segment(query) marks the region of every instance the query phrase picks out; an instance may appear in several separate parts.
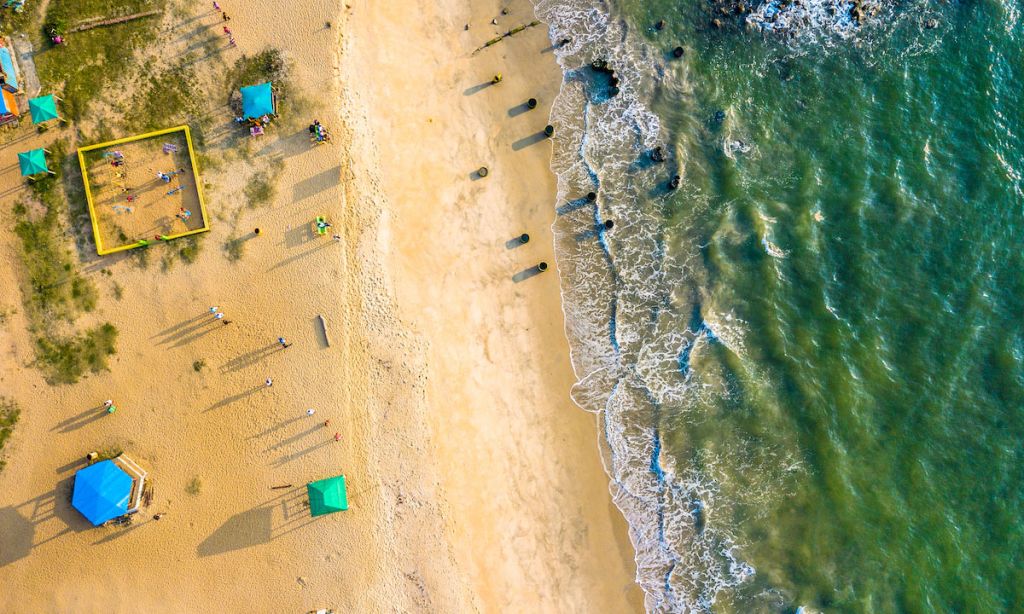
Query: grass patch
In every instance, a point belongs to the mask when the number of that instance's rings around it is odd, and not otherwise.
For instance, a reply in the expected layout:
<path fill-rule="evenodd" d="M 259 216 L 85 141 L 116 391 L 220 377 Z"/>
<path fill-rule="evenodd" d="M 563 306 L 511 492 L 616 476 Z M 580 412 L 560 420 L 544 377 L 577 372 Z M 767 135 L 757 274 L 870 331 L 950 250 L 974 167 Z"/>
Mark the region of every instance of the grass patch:
<path fill-rule="evenodd" d="M 60 192 L 62 163 L 54 164 L 56 174 L 31 182 L 33 198 L 16 204 L 13 210 L 15 223 L 14 230 L 21 243 L 21 261 L 25 270 L 24 301 L 31 332 L 36 336 L 37 363 L 51 383 L 73 383 L 88 372 L 98 372 L 107 368 L 109 355 L 114 354 L 117 331 L 112 324 L 101 324 L 82 333 L 63 336 L 56 333 L 55 329 L 60 322 L 72 323 L 80 312 L 94 310 L 99 295 L 95 284 L 79 272 L 72 254 L 62 239 L 60 214 L 65 204 Z M 58 142 L 52 146 L 54 159 L 59 161 L 64 159 L 64 143 Z"/>
<path fill-rule="evenodd" d="M 236 61 L 234 65 L 228 72 L 227 78 L 228 92 L 229 97 L 235 95 L 240 87 L 272 81 L 279 101 L 287 98 L 290 88 L 288 77 L 288 68 L 281 51 L 275 48 L 270 48 L 251 56 L 244 55 Z"/>
<path fill-rule="evenodd" d="M 123 288 L 118 282 L 113 282 L 112 287 L 112 293 L 116 300 L 120 301 L 123 297 Z"/>
<path fill-rule="evenodd" d="M 245 197 L 250 207 L 254 207 L 269 204 L 276 194 L 276 183 L 272 177 L 266 173 L 258 173 L 249 181 L 244 190 Z"/>
<path fill-rule="evenodd" d="M 116 445 L 108 445 L 97 452 L 98 455 L 94 462 L 98 462 L 102 461 L 115 459 L 123 454 L 123 447 Z"/>
<path fill-rule="evenodd" d="M 162 261 L 162 268 L 165 272 L 170 270 L 177 259 L 181 260 L 187 264 L 191 264 L 195 262 L 201 250 L 201 245 L 197 235 L 191 235 L 189 236 L 177 239 L 167 244 L 168 249 L 164 254 Z M 133 251 L 144 251 L 145 248 Z"/>
<path fill-rule="evenodd" d="M 75 335 L 59 337 L 44 334 L 36 338 L 37 352 L 37 361 L 43 368 L 49 382 L 57 384 L 69 384 L 77 381 L 88 372 L 98 373 L 109 368 L 108 357 L 116 352 L 117 328 L 109 323 L 105 323 Z"/>
<path fill-rule="evenodd" d="M 206 363 L 204 359 L 201 359 L 194 361 L 192 366 L 195 372 L 200 372 L 206 367 Z"/>
<path fill-rule="evenodd" d="M 233 238 L 224 243 L 224 248 L 228 261 L 235 262 L 241 259 L 244 254 L 244 250 L 246 242 L 244 239 L 238 238 Z"/>
<path fill-rule="evenodd" d="M 199 495 L 202 490 L 202 482 L 199 476 L 194 476 L 185 487 L 185 491 L 189 494 L 195 496 Z"/>
<path fill-rule="evenodd" d="M 126 123 L 129 132 L 134 134 L 148 132 L 190 122 L 192 118 L 197 117 L 202 114 L 202 93 L 194 71 L 183 61 L 161 71 L 150 70 L 145 87 L 134 95 L 130 106 L 132 119 Z"/>
<path fill-rule="evenodd" d="M 13 400 L 5 397 L 0 397 L 0 454 L 2 453 L 3 448 L 13 432 L 14 427 L 17 423 L 20 416 L 20 409 Z M 7 461 L 0 455 L 0 470 L 2 471 Z"/>
<path fill-rule="evenodd" d="M 64 116 L 77 121 L 84 116 L 91 101 L 104 93 L 114 80 L 123 76 L 123 72 L 115 68 L 130 65 L 135 50 L 153 39 L 160 19 L 158 15 L 115 25 L 100 27 L 82 32 L 67 34 L 67 44 L 54 46 L 49 42 L 48 33 L 52 27 L 64 33 L 76 25 L 92 18 L 111 18 L 165 7 L 168 0 L 50 0 L 43 23 L 43 48 L 34 58 L 41 82 L 48 88 L 62 88 L 62 112 Z"/>

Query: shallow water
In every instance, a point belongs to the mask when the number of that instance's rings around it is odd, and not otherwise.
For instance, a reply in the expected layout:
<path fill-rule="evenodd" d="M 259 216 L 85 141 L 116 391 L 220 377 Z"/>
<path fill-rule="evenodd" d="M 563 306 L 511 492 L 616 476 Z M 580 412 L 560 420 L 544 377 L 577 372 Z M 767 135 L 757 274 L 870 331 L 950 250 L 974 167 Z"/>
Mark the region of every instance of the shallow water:
<path fill-rule="evenodd" d="M 793 37 L 707 28 L 706 5 L 689 0 L 621 0 L 615 4 L 546 0 L 537 9 L 552 26 L 552 40 L 572 39 L 556 52 L 567 79 L 554 110 L 559 201 L 555 228 L 568 329 L 579 382 L 573 394 L 582 407 L 604 415 L 605 455 L 618 503 L 630 521 L 648 608 L 655 611 L 792 612 L 799 606 L 827 612 L 1004 612 L 1024 603 L 1024 417 L 1024 299 L 1019 242 L 1024 227 L 1024 135 L 1022 22 L 1017 4 L 991 1 L 916 5 L 839 35 L 820 22 Z M 620 81 L 618 95 L 608 96 L 607 75 L 588 66 L 596 58 L 606 59 Z M 669 161 L 653 162 L 647 152 L 660 144 Z M 674 173 L 682 177 L 678 191 L 664 187 Z M 687 50 L 681 61 L 667 53 L 678 44 Z M 668 22 L 663 32 L 650 27 L 660 18 Z"/>

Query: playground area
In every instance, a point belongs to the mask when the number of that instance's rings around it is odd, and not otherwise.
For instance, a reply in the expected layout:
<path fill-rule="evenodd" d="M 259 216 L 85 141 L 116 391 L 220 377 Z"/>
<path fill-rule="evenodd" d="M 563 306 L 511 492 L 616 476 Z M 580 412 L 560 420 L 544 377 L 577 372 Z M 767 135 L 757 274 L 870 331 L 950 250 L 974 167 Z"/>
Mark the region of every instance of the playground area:
<path fill-rule="evenodd" d="M 208 230 L 209 226 L 193 156 L 190 135 L 186 125 L 174 128 L 80 148 L 78 152 L 83 175 L 97 249 L 100 255 L 147 245 L 156 241 L 165 241 Z"/>

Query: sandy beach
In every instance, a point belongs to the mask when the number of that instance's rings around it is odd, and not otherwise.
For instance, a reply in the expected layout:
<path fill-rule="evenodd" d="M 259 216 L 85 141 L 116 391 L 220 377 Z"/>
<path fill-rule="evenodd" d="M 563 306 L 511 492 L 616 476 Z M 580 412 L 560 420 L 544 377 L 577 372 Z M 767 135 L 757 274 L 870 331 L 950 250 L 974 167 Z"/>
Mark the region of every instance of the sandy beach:
<path fill-rule="evenodd" d="M 549 229 L 553 215 L 554 179 L 549 170 L 550 144 L 539 136 L 561 79 L 542 23 L 477 54 L 471 52 L 498 33 L 534 20 L 529 3 L 394 2 L 302 0 L 271 16 L 260 2 L 228 0 L 238 55 L 278 47 L 288 59 L 295 95 L 250 159 L 230 155 L 232 115 L 218 99 L 206 111 L 216 125 L 205 141 L 208 155 L 224 154 L 220 167 L 201 169 L 213 225 L 195 262 L 141 269 L 130 256 L 82 257 L 82 270 L 101 290 L 96 310 L 81 317 L 83 323 L 110 321 L 120 331 L 110 370 L 70 385 L 50 386 L 32 365 L 34 349 L 16 293 L 23 281 L 10 266 L 0 271 L 5 307 L 16 308 L 0 325 L 0 390 L 23 408 L 0 485 L 0 612 L 301 612 L 328 607 L 340 612 L 629 612 L 643 609 L 626 526 L 611 501 L 598 453 L 595 420 L 568 400 L 572 380 Z M 117 445 L 152 474 L 155 497 L 129 527 L 92 527 L 69 504 L 73 476 L 87 452 Z M 306 506 L 305 483 L 341 473 L 348 477 L 349 511 L 313 519 Z M 272 162 L 280 167 L 275 197 L 264 207 L 245 207 L 239 197 L 253 169 Z M 164 28 L 217 29 L 221 18 L 204 5 L 182 5 L 164 18 Z M 315 117 L 331 128 L 335 139 L 325 146 L 310 147 L 304 126 Z M 0 255 L 17 263 L 17 241 L 6 222 L 0 230 Z M 309 221 L 326 216 L 341 240 L 316 236 Z M 220 246 L 241 236 L 245 257 L 232 262 Z M 512 279 L 543 260 L 552 266 L 544 274 Z M 0 192 L 16 189 L 21 179 L 5 169 Z M 212 320 L 210 306 L 217 306 L 232 324 Z M 319 332 L 319 314 L 328 322 L 330 345 Z M 116 399 L 117 414 L 101 411 L 107 398 Z M 532 238 L 524 246 L 508 242 L 524 232 Z M 532 96 L 539 108 L 525 112 L 519 107 Z M 481 165 L 490 169 L 485 179 L 472 176 Z"/>

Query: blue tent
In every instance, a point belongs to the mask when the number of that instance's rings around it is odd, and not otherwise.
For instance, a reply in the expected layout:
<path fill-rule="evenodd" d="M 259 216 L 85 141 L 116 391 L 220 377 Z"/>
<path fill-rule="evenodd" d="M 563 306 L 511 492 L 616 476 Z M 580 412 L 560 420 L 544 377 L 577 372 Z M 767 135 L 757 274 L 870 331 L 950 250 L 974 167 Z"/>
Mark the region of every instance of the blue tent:
<path fill-rule="evenodd" d="M 242 100 L 243 119 L 259 118 L 265 115 L 273 115 L 275 112 L 274 99 L 271 82 L 267 82 L 262 84 L 244 87 L 240 88 Z"/>
<path fill-rule="evenodd" d="M 126 514 L 133 484 L 132 477 L 111 460 L 105 460 L 78 471 L 75 478 L 72 500 L 73 507 L 83 514 L 94 526 L 98 526 L 112 519 Z"/>

